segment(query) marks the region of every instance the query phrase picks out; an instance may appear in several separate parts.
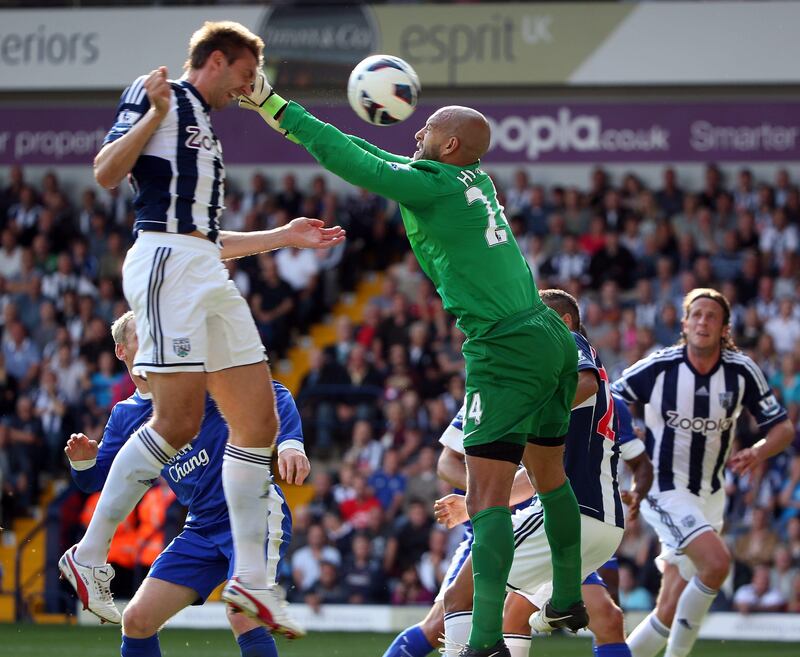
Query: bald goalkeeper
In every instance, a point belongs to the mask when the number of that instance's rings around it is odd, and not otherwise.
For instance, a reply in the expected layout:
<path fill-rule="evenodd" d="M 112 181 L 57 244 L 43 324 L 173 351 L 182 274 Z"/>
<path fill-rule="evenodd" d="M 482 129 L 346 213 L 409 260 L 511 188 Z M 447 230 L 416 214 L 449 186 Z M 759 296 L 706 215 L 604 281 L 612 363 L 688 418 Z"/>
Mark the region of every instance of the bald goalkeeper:
<path fill-rule="evenodd" d="M 508 502 L 515 471 L 523 458 L 543 502 L 545 530 L 552 550 L 554 591 L 550 603 L 542 610 L 553 629 L 561 626 L 575 631 L 589 622 L 581 599 L 580 522 L 578 504 L 564 472 L 563 451 L 577 379 L 577 354 L 573 339 L 558 315 L 541 302 L 532 274 L 513 237 L 490 178 L 480 167 L 480 159 L 489 148 L 490 128 L 484 116 L 471 108 L 452 106 L 437 110 L 416 134 L 417 149 L 411 158 L 391 154 L 316 119 L 298 104 L 280 98 L 261 75 L 249 97 L 240 97 L 240 106 L 256 110 L 269 125 L 308 150 L 324 167 L 349 182 L 399 202 L 409 242 L 420 264 L 435 285 L 446 309 L 457 317 L 457 324 L 467 337 L 463 347 L 466 366 L 466 409 L 464 437 L 468 475 L 467 507 L 474 527 L 474 617 L 469 642 L 459 653 L 463 657 L 509 655 L 502 639 L 502 607 L 515 543 Z"/>

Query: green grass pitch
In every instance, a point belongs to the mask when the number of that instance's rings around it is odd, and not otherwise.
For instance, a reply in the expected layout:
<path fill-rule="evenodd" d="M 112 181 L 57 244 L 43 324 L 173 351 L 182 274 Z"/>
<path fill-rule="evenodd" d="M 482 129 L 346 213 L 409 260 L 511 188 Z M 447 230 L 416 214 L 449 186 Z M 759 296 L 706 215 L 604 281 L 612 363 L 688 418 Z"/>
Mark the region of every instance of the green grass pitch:
<path fill-rule="evenodd" d="M 0 654 L 16 657 L 115 657 L 119 655 L 119 629 L 22 624 L 15 625 L 0 625 Z M 278 650 L 281 657 L 380 657 L 392 639 L 392 635 L 369 633 L 313 633 L 304 639 L 292 643 L 278 638 Z M 230 633 L 220 630 L 188 630 L 167 628 L 161 633 L 162 657 L 238 657 L 239 651 Z M 700 641 L 692 653 L 692 657 L 798 657 L 798 645 L 789 643 L 773 643 Z M 588 640 L 554 637 L 535 640 L 531 654 L 537 657 L 592 657 L 591 644 Z"/>

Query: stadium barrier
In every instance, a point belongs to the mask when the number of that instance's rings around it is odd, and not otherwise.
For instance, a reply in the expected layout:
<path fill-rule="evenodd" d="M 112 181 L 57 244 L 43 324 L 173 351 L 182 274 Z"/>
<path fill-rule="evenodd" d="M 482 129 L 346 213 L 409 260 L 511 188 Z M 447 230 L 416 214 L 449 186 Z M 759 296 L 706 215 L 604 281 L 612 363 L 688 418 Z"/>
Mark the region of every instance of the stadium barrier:
<path fill-rule="evenodd" d="M 323 605 L 318 612 L 304 604 L 292 604 L 291 609 L 292 616 L 309 631 L 322 632 L 330 631 L 347 632 L 397 632 L 422 620 L 427 612 L 428 606 L 346 605 Z M 700 639 L 735 641 L 767 641 L 800 642 L 800 614 L 769 613 L 745 615 L 729 612 L 718 612 L 707 615 L 700 633 Z M 167 623 L 168 627 L 190 629 L 228 629 L 224 603 L 214 602 L 184 609 Z M 626 628 L 630 632 L 647 614 L 638 612 L 626 614 Z M 97 625 L 97 617 L 81 610 L 77 622 L 82 625 Z"/>

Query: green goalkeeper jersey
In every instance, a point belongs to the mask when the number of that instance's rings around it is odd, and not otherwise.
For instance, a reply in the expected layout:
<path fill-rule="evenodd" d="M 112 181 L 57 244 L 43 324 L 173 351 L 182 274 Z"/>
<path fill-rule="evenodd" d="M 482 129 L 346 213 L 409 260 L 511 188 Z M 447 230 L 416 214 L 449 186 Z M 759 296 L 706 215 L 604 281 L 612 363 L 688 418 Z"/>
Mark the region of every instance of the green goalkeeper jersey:
<path fill-rule="evenodd" d="M 491 179 L 480 167 L 479 162 L 463 167 L 427 160 L 413 161 L 409 158 L 388 153 L 361 139 L 345 135 L 332 125 L 321 122 L 293 101 L 287 106 L 281 119 L 281 127 L 293 135 L 327 169 L 347 181 L 398 202 L 410 244 L 423 270 L 433 282 L 442 300 L 444 308 L 456 316 L 458 326 L 470 339 L 484 335 L 499 321 L 542 304 L 530 269 L 511 232 Z"/>

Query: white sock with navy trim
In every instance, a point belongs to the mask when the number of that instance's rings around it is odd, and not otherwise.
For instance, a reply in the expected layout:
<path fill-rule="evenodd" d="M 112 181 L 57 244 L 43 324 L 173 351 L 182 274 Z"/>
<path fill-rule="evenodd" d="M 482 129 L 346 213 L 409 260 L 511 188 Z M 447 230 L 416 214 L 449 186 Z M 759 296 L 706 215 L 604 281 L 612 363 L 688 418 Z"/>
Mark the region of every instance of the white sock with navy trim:
<path fill-rule="evenodd" d="M 268 581 L 265 545 L 268 528 L 269 499 L 272 485 L 271 462 L 272 448 L 245 448 L 229 444 L 226 445 L 222 468 L 222 481 L 228 508 L 234 547 L 234 576 L 247 586 L 258 589 L 267 588 Z"/>
<path fill-rule="evenodd" d="M 446 613 L 444 617 L 445 639 L 443 653 L 446 657 L 457 657 L 462 647 L 466 645 L 468 641 L 472 623 L 472 610 Z"/>
<path fill-rule="evenodd" d="M 658 618 L 654 610 L 632 631 L 628 637 L 627 642 L 633 657 L 655 657 L 667 644 L 670 633 L 670 628 L 666 627 Z"/>
<path fill-rule="evenodd" d="M 508 634 L 504 634 L 503 636 L 505 644 L 509 650 L 511 657 L 528 657 L 532 643 L 532 638 L 530 635 Z"/>
<path fill-rule="evenodd" d="M 145 425 L 135 432 L 119 451 L 113 461 L 92 518 L 82 539 L 78 544 L 74 557 L 79 564 L 95 566 L 106 563 L 111 542 L 118 526 L 129 514 L 160 474 L 162 468 L 178 451 L 149 426 Z"/>
<path fill-rule="evenodd" d="M 716 597 L 719 592 L 702 583 L 699 578 L 695 575 L 683 591 L 678 601 L 667 647 L 665 657 L 687 657 L 692 649 L 697 639 L 703 620 Z"/>

